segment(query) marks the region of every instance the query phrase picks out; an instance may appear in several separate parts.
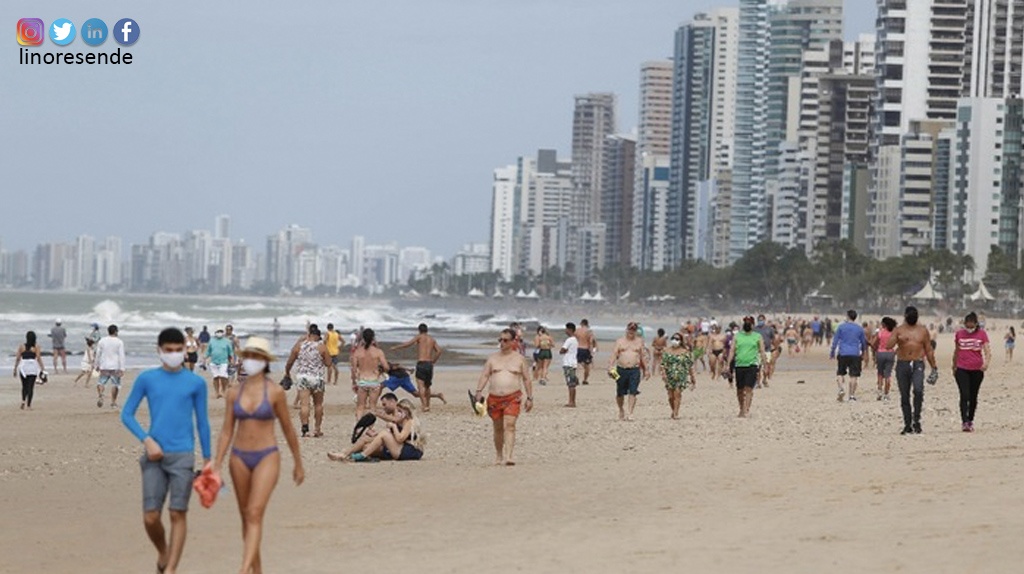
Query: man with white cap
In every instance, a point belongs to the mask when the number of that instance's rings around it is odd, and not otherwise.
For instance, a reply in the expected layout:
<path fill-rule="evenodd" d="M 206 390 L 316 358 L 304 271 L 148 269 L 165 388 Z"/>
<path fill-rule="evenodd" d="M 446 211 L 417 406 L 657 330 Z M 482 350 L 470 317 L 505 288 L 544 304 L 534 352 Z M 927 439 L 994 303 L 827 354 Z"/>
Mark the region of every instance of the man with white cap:
<path fill-rule="evenodd" d="M 52 348 L 54 372 L 57 372 L 58 357 L 61 358 L 64 371 L 67 374 L 67 365 L 66 350 L 65 346 L 67 334 L 66 330 L 62 325 L 62 321 L 59 317 L 55 322 L 55 326 L 51 329 L 50 333 Z"/>
<path fill-rule="evenodd" d="M 233 362 L 235 355 L 233 342 L 225 337 L 225 330 L 217 329 L 214 334 L 214 338 L 210 342 L 206 348 L 205 357 L 208 361 L 209 368 L 213 378 L 213 383 L 215 394 L 215 398 L 220 399 L 227 390 L 230 376 L 229 367 Z"/>

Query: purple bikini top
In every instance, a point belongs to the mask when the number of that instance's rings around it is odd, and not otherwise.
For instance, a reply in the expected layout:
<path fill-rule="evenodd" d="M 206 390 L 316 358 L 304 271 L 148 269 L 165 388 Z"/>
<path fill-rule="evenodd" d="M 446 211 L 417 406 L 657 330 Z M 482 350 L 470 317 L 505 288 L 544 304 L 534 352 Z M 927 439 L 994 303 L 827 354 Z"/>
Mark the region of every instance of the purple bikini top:
<path fill-rule="evenodd" d="M 268 399 L 267 382 L 264 380 L 264 393 L 262 401 L 252 413 L 246 411 L 241 405 L 240 401 L 244 387 L 244 382 L 242 383 L 236 400 L 233 405 L 233 413 L 235 418 L 239 420 L 255 419 L 260 420 L 269 420 L 274 418 L 274 413 L 271 405 Z"/>

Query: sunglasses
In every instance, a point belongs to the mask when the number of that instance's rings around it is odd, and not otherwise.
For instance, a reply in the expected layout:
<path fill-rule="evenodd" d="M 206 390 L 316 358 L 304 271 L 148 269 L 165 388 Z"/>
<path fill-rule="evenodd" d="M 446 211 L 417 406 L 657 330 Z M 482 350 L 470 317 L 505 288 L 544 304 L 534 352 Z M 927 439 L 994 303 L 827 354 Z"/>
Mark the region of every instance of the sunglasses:
<path fill-rule="evenodd" d="M 499 337 L 499 342 L 509 342 L 513 341 L 513 339 L 504 337 Z"/>

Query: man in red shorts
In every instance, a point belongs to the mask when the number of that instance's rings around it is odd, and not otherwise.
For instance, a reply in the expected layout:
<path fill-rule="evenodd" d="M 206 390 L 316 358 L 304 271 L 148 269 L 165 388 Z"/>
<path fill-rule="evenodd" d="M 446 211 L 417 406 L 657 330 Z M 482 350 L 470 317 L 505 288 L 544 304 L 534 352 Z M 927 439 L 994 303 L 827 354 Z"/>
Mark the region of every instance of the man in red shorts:
<path fill-rule="evenodd" d="M 499 339 L 501 350 L 488 358 L 478 382 L 474 399 L 479 403 L 485 388 L 488 392 L 487 403 L 487 411 L 493 422 L 493 438 L 496 451 L 496 464 L 510 466 L 515 464 L 513 457 L 516 423 L 523 400 L 523 389 L 526 393 L 525 410 L 531 412 L 533 405 L 533 394 L 532 383 L 526 359 L 517 352 L 516 333 L 511 329 L 506 329 L 501 332 Z"/>

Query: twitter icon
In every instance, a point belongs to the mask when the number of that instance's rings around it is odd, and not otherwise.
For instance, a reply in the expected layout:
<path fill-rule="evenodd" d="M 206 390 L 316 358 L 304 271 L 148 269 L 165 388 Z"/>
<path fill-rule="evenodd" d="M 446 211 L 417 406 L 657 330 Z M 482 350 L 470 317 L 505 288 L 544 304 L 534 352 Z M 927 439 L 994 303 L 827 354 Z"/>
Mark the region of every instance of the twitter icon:
<path fill-rule="evenodd" d="M 74 24 L 70 20 L 62 18 L 54 21 L 49 30 L 49 37 L 54 44 L 61 46 L 65 46 L 71 43 L 75 38 L 76 32 Z"/>

